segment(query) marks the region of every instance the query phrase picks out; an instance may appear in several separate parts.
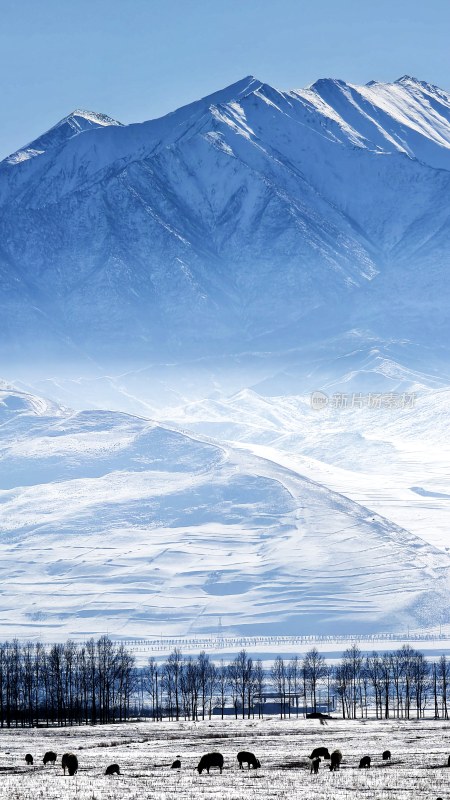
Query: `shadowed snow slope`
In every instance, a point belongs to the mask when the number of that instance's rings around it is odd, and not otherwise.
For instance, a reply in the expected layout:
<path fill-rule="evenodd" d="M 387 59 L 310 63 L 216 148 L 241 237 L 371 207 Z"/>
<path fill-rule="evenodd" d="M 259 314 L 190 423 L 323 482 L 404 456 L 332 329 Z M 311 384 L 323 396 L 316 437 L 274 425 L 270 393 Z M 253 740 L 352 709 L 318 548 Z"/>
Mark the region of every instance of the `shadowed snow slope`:
<path fill-rule="evenodd" d="M 416 385 L 417 397 L 409 408 L 351 406 L 352 394 L 348 393 L 349 407 L 313 409 L 309 397 L 287 396 L 263 397 L 252 391 L 242 391 L 228 398 L 206 399 L 173 409 L 166 409 L 164 419 L 171 424 L 181 425 L 201 435 L 206 435 L 241 446 L 295 470 L 360 503 L 443 550 L 449 550 L 448 533 L 450 522 L 450 390 L 426 391 L 418 381 Z"/>
<path fill-rule="evenodd" d="M 249 348 L 271 351 L 359 328 L 374 333 L 384 342 L 406 338 L 434 349 L 448 340 L 450 226 L 450 97 L 438 88 L 406 76 L 395 82 L 357 86 L 333 79 L 320 80 L 308 89 L 282 92 L 250 77 L 164 117 L 140 124 L 122 125 L 103 115 L 79 110 L 0 164 L 0 278 L 2 286 L 2 348 L 24 359 L 46 346 L 48 355 L 145 358 L 171 354 L 241 352 Z"/>
<path fill-rule="evenodd" d="M 424 626 L 447 620 L 450 599 L 449 556 L 349 499 L 303 477 L 300 473 L 232 446 L 227 446 L 125 414 L 106 412 L 71 412 L 46 405 L 42 400 L 3 388 L 1 393 L 0 530 L 0 635 L 42 635 L 53 640 L 69 635 L 87 635 L 108 631 L 128 636 L 216 630 L 219 616 L 225 629 L 251 633 L 346 632 L 405 629 L 407 625 Z"/>

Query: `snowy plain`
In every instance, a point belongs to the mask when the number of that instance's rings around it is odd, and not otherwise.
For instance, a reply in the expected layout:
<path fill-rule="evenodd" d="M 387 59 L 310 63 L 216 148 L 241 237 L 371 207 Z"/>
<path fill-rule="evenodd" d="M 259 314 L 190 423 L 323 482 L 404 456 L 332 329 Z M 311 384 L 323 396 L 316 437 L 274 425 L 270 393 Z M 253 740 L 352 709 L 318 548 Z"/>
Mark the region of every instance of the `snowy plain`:
<path fill-rule="evenodd" d="M 6 730 L 0 731 L 0 794 L 10 800 L 141 800 L 146 797 L 167 800 L 177 795 L 188 800 L 282 798 L 337 800 L 365 797 L 381 800 L 432 800 L 448 796 L 449 776 L 450 730 L 448 721 L 438 720 L 369 720 L 331 721 L 327 727 L 320 727 L 317 722 L 300 719 L 282 720 L 273 717 L 262 720 L 214 720 L 202 722 L 159 723 L 143 722 L 93 728 Z M 329 750 L 340 749 L 343 755 L 341 770 L 331 773 L 323 760 L 318 775 L 311 775 L 308 755 L 317 746 L 326 746 Z M 196 767 L 201 756 L 210 751 L 220 751 L 225 758 L 222 776 L 216 768 L 199 776 Z M 262 761 L 260 770 L 239 770 L 236 755 L 239 750 L 251 750 Z M 61 767 L 61 754 L 74 751 L 79 761 L 79 771 L 75 777 L 64 776 Z M 57 765 L 44 767 L 41 759 L 46 750 L 53 750 L 58 754 Z M 118 762 L 121 772 L 119 776 L 104 776 L 105 767 Z M 372 761 L 371 769 L 358 769 L 359 758 L 370 754 Z M 24 761 L 25 752 L 34 755 L 35 765 L 27 767 Z M 182 770 L 170 770 L 171 762 L 179 756 Z M 391 762 L 383 762 L 381 756 L 385 749 L 391 749 Z"/>

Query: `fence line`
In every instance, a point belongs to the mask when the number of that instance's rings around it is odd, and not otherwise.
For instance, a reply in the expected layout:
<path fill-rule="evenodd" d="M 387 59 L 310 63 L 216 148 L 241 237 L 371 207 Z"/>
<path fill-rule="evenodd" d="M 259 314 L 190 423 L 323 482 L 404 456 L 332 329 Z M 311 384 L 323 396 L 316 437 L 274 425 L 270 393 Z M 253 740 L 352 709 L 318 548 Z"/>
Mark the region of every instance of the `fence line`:
<path fill-rule="evenodd" d="M 416 632 L 393 633 L 387 632 L 375 634 L 357 634 L 353 633 L 333 635 L 253 636 L 222 636 L 212 635 L 208 637 L 159 637 L 127 639 L 120 639 L 121 643 L 135 652 L 141 650 L 156 652 L 170 650 L 176 647 L 186 650 L 194 649 L 198 651 L 212 649 L 216 650 L 237 649 L 256 647 L 273 647 L 305 645 L 310 646 L 328 644 L 340 644 L 348 642 L 368 643 L 387 642 L 419 642 L 429 641 L 450 642 L 450 634 L 431 632 Z"/>

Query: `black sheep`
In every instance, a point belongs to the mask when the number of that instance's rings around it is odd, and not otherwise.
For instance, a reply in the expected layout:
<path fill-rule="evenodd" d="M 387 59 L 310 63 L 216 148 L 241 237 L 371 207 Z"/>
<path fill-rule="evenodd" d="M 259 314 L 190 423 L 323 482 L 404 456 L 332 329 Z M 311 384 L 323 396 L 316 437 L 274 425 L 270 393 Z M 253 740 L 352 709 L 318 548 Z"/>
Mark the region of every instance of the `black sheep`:
<path fill-rule="evenodd" d="M 371 760 L 370 756 L 365 756 L 360 759 L 359 766 L 359 768 L 370 768 L 371 764 Z"/>
<path fill-rule="evenodd" d="M 331 753 L 331 756 L 330 771 L 335 771 L 340 769 L 340 764 L 342 760 L 342 754 L 340 750 L 336 750 Z"/>
<path fill-rule="evenodd" d="M 243 769 L 243 763 L 248 763 L 248 770 L 252 766 L 255 770 L 261 766 L 260 761 L 256 758 L 254 754 L 248 751 L 240 751 L 237 755 L 237 761 L 238 759 L 240 769 Z"/>
<path fill-rule="evenodd" d="M 56 752 L 51 751 L 47 751 L 43 758 L 43 762 L 45 766 L 47 763 L 51 763 L 55 764 L 57 756 Z"/>
<path fill-rule="evenodd" d="M 318 757 L 326 759 L 330 759 L 330 754 L 327 748 L 325 747 L 319 747 L 314 749 L 309 757 L 311 760 L 316 758 Z"/>
<path fill-rule="evenodd" d="M 25 760 L 27 765 L 33 765 L 33 756 L 29 753 L 25 755 Z"/>
<path fill-rule="evenodd" d="M 115 763 L 108 766 L 105 771 L 105 775 L 111 775 L 115 774 L 119 775 L 120 773 L 120 769 L 118 764 L 116 763 Z"/>
<path fill-rule="evenodd" d="M 217 752 L 213 752 L 203 755 L 197 767 L 197 769 L 200 775 L 205 768 L 209 774 L 210 767 L 219 767 L 221 775 L 224 761 L 223 755 Z"/>
<path fill-rule="evenodd" d="M 321 725 L 326 725 L 328 719 L 332 719 L 332 717 L 328 714 L 324 714 L 320 712 L 312 712 L 306 714 L 306 718 L 309 719 L 317 719 L 319 720 Z"/>
<path fill-rule="evenodd" d="M 390 760 L 391 758 L 391 751 L 389 750 L 385 750 L 382 755 L 382 759 L 385 760 Z"/>
<path fill-rule="evenodd" d="M 177 760 L 174 760 L 171 766 L 172 769 L 177 769 L 181 768 L 181 763 L 180 759 L 175 759 Z"/>
<path fill-rule="evenodd" d="M 78 770 L 78 760 L 76 756 L 72 753 L 63 753 L 61 765 L 64 771 L 64 776 L 67 769 L 70 777 L 75 775 Z"/>
<path fill-rule="evenodd" d="M 319 768 L 319 767 L 321 760 L 319 757 L 316 757 L 311 760 L 311 764 L 310 773 L 318 774 Z"/>

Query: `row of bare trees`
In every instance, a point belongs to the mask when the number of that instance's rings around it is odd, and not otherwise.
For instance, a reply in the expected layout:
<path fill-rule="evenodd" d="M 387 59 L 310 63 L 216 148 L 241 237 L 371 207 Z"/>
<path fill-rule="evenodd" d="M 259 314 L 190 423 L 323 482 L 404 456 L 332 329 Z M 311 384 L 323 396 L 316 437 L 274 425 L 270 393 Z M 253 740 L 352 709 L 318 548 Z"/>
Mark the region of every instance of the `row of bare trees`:
<path fill-rule="evenodd" d="M 345 651 L 338 663 L 327 663 L 323 655 L 314 647 L 301 658 L 295 655 L 290 661 L 277 655 L 270 670 L 265 670 L 260 659 L 254 660 L 244 649 L 228 664 L 215 664 L 204 651 L 196 658 L 184 658 L 180 650 L 176 648 L 166 661 L 160 665 L 153 657 L 141 676 L 142 697 L 150 697 L 150 714 L 155 720 L 167 716 L 172 719 L 194 719 L 210 717 L 215 708 L 224 716 L 226 706 L 237 717 L 263 716 L 265 700 L 276 700 L 281 718 L 333 707 L 336 701 L 336 710 L 344 718 L 368 717 L 369 713 L 377 717 L 420 718 L 427 712 L 438 718 L 448 719 L 448 689 L 450 678 L 450 663 L 444 655 L 437 661 L 429 662 L 421 652 L 407 645 L 390 653 L 363 655 L 358 646 L 354 645 Z"/>
<path fill-rule="evenodd" d="M 220 709 L 223 718 L 226 705 L 233 706 L 235 715 L 250 716 L 253 712 L 255 704 L 255 696 L 263 691 L 265 676 L 261 660 L 254 661 L 243 649 L 229 665 L 222 662 L 217 666 L 203 650 L 196 658 L 184 658 L 180 650 L 176 647 L 165 663 L 159 665 L 155 659 L 151 658 L 141 677 L 142 696 L 148 695 L 150 699 L 150 714 L 155 719 L 160 719 L 165 715 L 176 720 L 181 718 L 194 720 L 210 718 L 215 708 Z"/>
<path fill-rule="evenodd" d="M 376 717 L 419 718 L 427 714 L 448 719 L 448 690 L 450 678 L 450 664 L 445 655 L 430 663 L 420 651 L 406 645 L 395 651 L 364 656 L 356 644 L 346 650 L 338 663 L 328 663 L 315 646 L 302 657 L 295 656 L 289 660 L 277 655 L 270 669 L 264 669 L 262 662 L 242 649 L 230 663 L 216 663 L 203 651 L 196 657 L 185 657 L 177 647 L 163 663 L 151 658 L 145 668 L 137 669 L 132 653 L 123 645 L 103 636 L 80 645 L 71 641 L 50 646 L 39 643 L 21 643 L 16 640 L 0 644 L 0 726 L 50 724 L 64 725 L 105 723 L 125 720 L 134 715 L 147 715 L 154 719 L 205 719 L 214 713 L 231 713 L 238 717 L 263 716 L 266 702 L 276 702 L 281 717 L 335 707 L 346 718 L 366 717 L 374 713 Z"/>
<path fill-rule="evenodd" d="M 130 715 L 130 705 L 136 687 L 136 672 L 134 658 L 121 644 L 116 644 L 106 635 L 96 640 L 92 639 L 81 646 L 70 640 L 63 644 L 55 644 L 47 648 L 41 643 L 21 643 L 17 640 L 0 644 L 0 727 L 15 725 L 30 726 L 41 724 L 69 725 L 87 723 L 102 723 L 125 720 Z"/>
<path fill-rule="evenodd" d="M 381 654 L 374 652 L 369 656 L 364 657 L 358 647 L 355 645 L 346 650 L 340 663 L 335 670 L 334 681 L 336 693 L 340 700 L 342 716 L 353 718 L 358 716 L 367 717 L 369 707 L 374 705 L 376 717 L 388 718 L 392 717 L 409 719 L 412 715 L 420 719 L 427 712 L 438 718 L 448 719 L 448 691 L 450 679 L 450 663 L 445 655 L 432 662 L 428 661 L 422 653 L 408 645 L 394 651 Z"/>

